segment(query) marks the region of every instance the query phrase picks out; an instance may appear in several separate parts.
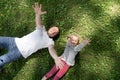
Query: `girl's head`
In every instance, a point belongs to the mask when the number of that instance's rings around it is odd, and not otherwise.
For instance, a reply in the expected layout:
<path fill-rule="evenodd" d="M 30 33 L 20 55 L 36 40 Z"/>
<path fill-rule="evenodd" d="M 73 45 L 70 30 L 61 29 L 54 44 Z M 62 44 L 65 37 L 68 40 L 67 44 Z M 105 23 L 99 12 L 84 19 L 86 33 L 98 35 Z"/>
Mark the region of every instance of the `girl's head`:
<path fill-rule="evenodd" d="M 72 46 L 76 46 L 79 42 L 79 37 L 75 35 L 70 35 L 72 36 L 68 36 L 67 38 L 69 42 L 70 42 Z"/>
<path fill-rule="evenodd" d="M 55 26 L 54 26 L 50 28 L 49 27 L 48 34 L 51 39 L 52 37 L 54 41 L 58 39 L 60 35 L 60 31 L 59 27 Z"/>

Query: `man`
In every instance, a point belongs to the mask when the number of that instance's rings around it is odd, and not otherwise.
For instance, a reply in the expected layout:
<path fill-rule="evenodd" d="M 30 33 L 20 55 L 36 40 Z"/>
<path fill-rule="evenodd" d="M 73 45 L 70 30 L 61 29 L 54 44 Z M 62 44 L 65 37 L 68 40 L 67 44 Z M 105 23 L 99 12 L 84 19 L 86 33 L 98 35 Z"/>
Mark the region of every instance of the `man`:
<path fill-rule="evenodd" d="M 54 48 L 54 41 L 52 41 L 58 38 L 60 34 L 60 30 L 59 28 L 55 26 L 51 27 L 48 31 L 46 31 L 44 26 L 42 24 L 41 19 L 41 15 L 45 14 L 47 12 L 43 11 L 42 10 L 42 5 L 37 3 L 35 3 L 35 5 L 33 7 L 36 14 L 35 23 L 36 21 L 36 29 L 32 32 L 27 35 L 24 36 L 20 38 L 16 37 L 15 38 L 13 37 L 0 37 L 0 46 L 1 48 L 5 48 L 9 51 L 7 53 L 1 56 L 0 57 L 0 70 L 2 70 L 2 68 L 5 64 L 10 63 L 10 62 L 15 60 L 21 57 L 27 58 L 29 56 L 33 53 L 40 49 L 44 48 L 48 48 L 50 54 L 54 60 L 57 66 L 57 67 L 61 68 L 63 67 L 63 63 L 62 63 L 60 58 L 58 57 Z"/>

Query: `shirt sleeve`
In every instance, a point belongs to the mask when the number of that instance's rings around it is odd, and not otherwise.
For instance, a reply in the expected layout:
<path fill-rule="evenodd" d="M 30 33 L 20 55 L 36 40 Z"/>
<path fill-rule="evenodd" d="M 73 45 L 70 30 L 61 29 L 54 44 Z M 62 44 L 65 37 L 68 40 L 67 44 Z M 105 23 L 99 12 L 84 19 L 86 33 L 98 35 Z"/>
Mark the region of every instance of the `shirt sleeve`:
<path fill-rule="evenodd" d="M 74 51 L 78 51 L 78 52 L 82 50 L 80 49 L 83 49 L 86 45 L 83 41 L 81 44 L 77 45 L 74 49 Z"/>
<path fill-rule="evenodd" d="M 39 32 L 39 34 L 41 37 L 46 30 L 44 26 L 41 27 L 36 27 L 36 30 L 35 30 L 38 34 Z"/>
<path fill-rule="evenodd" d="M 52 39 L 49 41 L 49 45 L 53 45 L 54 47 L 54 41 Z"/>
<path fill-rule="evenodd" d="M 69 54 L 69 50 L 70 44 L 71 43 L 67 42 L 64 50 L 62 55 L 61 56 L 63 57 Z"/>
<path fill-rule="evenodd" d="M 67 46 L 65 47 L 70 46 L 70 42 L 67 41 L 66 45 Z"/>
<path fill-rule="evenodd" d="M 40 27 L 36 27 L 36 30 L 46 30 L 45 27 L 46 26 L 42 26 Z"/>

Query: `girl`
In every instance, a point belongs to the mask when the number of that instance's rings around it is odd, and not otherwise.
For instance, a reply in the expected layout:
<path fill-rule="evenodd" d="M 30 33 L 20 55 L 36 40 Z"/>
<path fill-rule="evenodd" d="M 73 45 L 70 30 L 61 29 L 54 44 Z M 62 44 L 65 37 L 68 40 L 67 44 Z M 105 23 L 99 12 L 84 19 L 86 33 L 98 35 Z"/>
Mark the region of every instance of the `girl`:
<path fill-rule="evenodd" d="M 67 40 L 68 40 L 66 46 L 66 47 L 62 55 L 61 56 L 62 61 L 64 64 L 63 68 L 61 69 L 56 67 L 56 65 L 54 65 L 52 69 L 46 74 L 45 75 L 42 79 L 42 80 L 46 80 L 54 75 L 55 75 L 53 78 L 53 80 L 58 80 L 67 72 L 71 65 L 72 67 L 75 63 L 75 57 L 80 50 L 85 46 L 88 44 L 89 44 L 90 40 L 88 39 L 83 40 L 83 42 L 81 44 L 77 45 L 79 43 L 79 39 L 78 36 L 74 35 L 72 35 L 68 37 Z"/>

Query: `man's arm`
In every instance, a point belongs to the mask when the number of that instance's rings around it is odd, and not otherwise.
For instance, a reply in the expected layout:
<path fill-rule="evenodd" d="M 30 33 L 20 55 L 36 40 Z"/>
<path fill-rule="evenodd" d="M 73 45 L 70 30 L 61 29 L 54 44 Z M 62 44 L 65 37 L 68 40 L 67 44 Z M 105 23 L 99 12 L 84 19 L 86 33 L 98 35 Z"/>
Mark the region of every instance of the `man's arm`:
<path fill-rule="evenodd" d="M 41 29 L 42 25 L 41 15 L 46 13 L 46 11 L 42 11 L 42 5 L 37 3 L 36 2 L 34 6 L 33 7 L 33 8 L 36 14 L 34 15 L 36 15 L 35 19 L 36 25 L 39 29 L 40 27 Z"/>
<path fill-rule="evenodd" d="M 57 67 L 61 69 L 62 67 L 63 69 L 63 64 L 60 57 L 59 58 L 56 52 L 56 50 L 55 50 L 53 45 L 49 45 L 48 49 L 50 54 L 54 60 Z"/>

